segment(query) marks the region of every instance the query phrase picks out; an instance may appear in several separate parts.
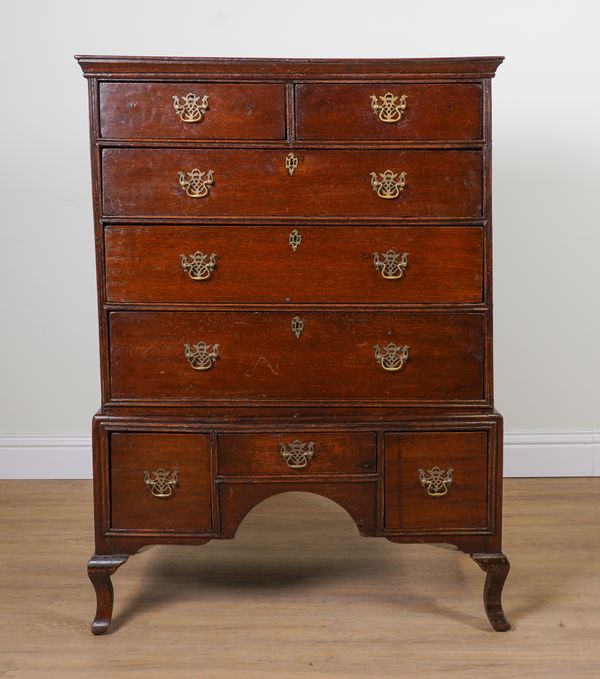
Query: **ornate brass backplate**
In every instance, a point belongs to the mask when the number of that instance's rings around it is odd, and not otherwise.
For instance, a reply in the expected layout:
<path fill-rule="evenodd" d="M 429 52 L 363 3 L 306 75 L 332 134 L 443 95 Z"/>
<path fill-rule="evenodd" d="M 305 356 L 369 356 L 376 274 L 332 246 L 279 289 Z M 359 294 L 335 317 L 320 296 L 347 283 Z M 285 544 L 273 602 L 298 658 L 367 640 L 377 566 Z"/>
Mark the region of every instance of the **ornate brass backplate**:
<path fill-rule="evenodd" d="M 293 152 L 290 152 L 286 157 L 285 166 L 290 176 L 294 174 L 294 172 L 298 166 L 300 160 L 295 156 Z"/>
<path fill-rule="evenodd" d="M 144 480 L 145 484 L 149 489 L 153 496 L 160 498 L 167 498 L 174 494 L 174 489 L 178 483 L 178 470 L 168 471 L 163 468 L 160 468 L 152 472 L 144 471 Z"/>
<path fill-rule="evenodd" d="M 184 344 L 184 350 L 185 356 L 193 369 L 202 371 L 212 368 L 216 361 L 219 355 L 219 344 L 209 345 L 204 342 L 200 342 L 194 345 Z"/>
<path fill-rule="evenodd" d="M 381 121 L 385 123 L 392 123 L 399 122 L 406 107 L 407 95 L 395 96 L 390 91 L 385 94 L 377 96 L 371 94 L 371 106 L 374 114 L 378 116 Z"/>
<path fill-rule="evenodd" d="M 381 255 L 377 252 L 373 253 L 375 269 L 381 272 L 382 277 L 389 280 L 394 280 L 402 277 L 406 269 L 408 262 L 408 253 L 404 252 L 400 254 L 391 249 Z"/>
<path fill-rule="evenodd" d="M 419 480 L 422 486 L 426 488 L 428 494 L 433 497 L 441 497 L 447 494 L 453 480 L 453 469 L 444 470 L 436 466 L 427 470 L 419 469 Z"/>
<path fill-rule="evenodd" d="M 206 280 L 211 278 L 212 273 L 216 266 L 217 255 L 213 252 L 210 256 L 203 254 L 200 250 L 190 255 L 181 254 L 181 265 L 183 269 L 189 276 L 192 280 Z"/>
<path fill-rule="evenodd" d="M 186 174 L 181 170 L 178 174 L 180 186 L 184 189 L 187 195 L 192 198 L 202 198 L 208 195 L 210 188 L 214 182 L 214 171 L 209 169 L 208 173 L 195 168 Z"/>
<path fill-rule="evenodd" d="M 208 109 L 208 95 L 203 95 L 201 98 L 191 92 L 180 98 L 176 95 L 172 97 L 174 109 L 176 113 L 180 118 L 182 122 L 189 123 L 193 123 L 200 122 L 203 118 L 205 113 Z"/>
<path fill-rule="evenodd" d="M 397 198 L 405 187 L 407 172 L 395 173 L 389 169 L 384 172 L 379 174 L 379 178 L 376 172 L 370 172 L 372 187 L 379 197 L 385 199 L 393 199 Z"/>
<path fill-rule="evenodd" d="M 280 452 L 283 459 L 290 468 L 295 469 L 303 469 L 308 465 L 309 461 L 313 459 L 314 455 L 314 442 L 308 442 L 304 443 L 296 439 L 288 444 L 280 444 Z"/>
<path fill-rule="evenodd" d="M 410 347 L 406 345 L 398 345 L 391 343 L 382 347 L 378 345 L 374 346 L 376 360 L 384 370 L 392 372 L 398 371 L 402 369 L 408 360 Z"/>
<path fill-rule="evenodd" d="M 291 248 L 294 253 L 302 241 L 302 237 L 298 230 L 294 228 L 294 230 L 290 232 L 288 241 Z"/>

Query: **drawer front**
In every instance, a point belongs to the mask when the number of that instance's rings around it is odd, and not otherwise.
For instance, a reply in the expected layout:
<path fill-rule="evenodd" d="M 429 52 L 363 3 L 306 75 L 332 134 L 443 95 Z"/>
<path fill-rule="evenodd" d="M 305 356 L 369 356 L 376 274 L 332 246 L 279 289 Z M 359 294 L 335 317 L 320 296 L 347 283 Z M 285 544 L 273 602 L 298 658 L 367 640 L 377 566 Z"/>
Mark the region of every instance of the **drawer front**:
<path fill-rule="evenodd" d="M 137 401 L 252 402 L 279 401 L 295 402 L 343 400 L 364 401 L 481 401 L 484 397 L 483 369 L 484 361 L 484 315 L 463 313 L 407 314 L 387 312 L 274 312 L 225 311 L 221 312 L 111 312 L 110 317 L 110 386 L 112 399 Z"/>
<path fill-rule="evenodd" d="M 315 474 L 367 474 L 376 472 L 376 438 L 374 433 L 333 432 L 329 433 L 309 431 L 260 434 L 220 434 L 218 446 L 218 471 L 221 476 L 269 476 Z"/>
<path fill-rule="evenodd" d="M 110 467 L 111 529 L 150 530 L 182 530 L 199 531 L 210 530 L 212 525 L 211 504 L 212 489 L 210 440 L 208 435 L 163 433 L 125 433 L 117 432 L 110 435 Z"/>
<path fill-rule="evenodd" d="M 107 299 L 112 302 L 139 303 L 270 302 L 277 303 L 354 302 L 480 303 L 482 299 L 483 233 L 480 227 L 294 227 L 110 226 L 105 229 L 105 243 Z"/>
<path fill-rule="evenodd" d="M 385 480 L 384 484 L 385 502 L 385 529 L 390 530 L 471 529 L 485 529 L 488 524 L 487 512 L 488 496 L 488 434 L 484 431 L 469 432 L 432 432 L 389 433 L 385 437 Z"/>
<path fill-rule="evenodd" d="M 113 148 L 103 150 L 103 209 L 106 216 L 195 217 L 320 216 L 450 218 L 476 218 L 482 215 L 482 156 L 480 151 L 303 150 L 294 149 L 299 164 L 291 176 L 286 168 L 287 149 L 149 149 Z M 384 175 L 389 169 L 397 176 L 388 183 Z M 399 193 L 395 198 L 380 197 L 389 194 Z M 192 174 L 196 169 L 203 174 L 199 176 Z M 401 173 L 405 173 L 402 191 Z"/>
<path fill-rule="evenodd" d="M 481 86 L 476 84 L 432 84 L 371 83 L 367 84 L 304 84 L 296 86 L 296 124 L 297 138 L 303 140 L 346 140 L 391 141 L 416 140 L 447 141 L 478 140 L 482 138 L 482 101 Z"/>
<path fill-rule="evenodd" d="M 250 140 L 257 139 L 274 140 L 286 138 L 285 87 L 280 84 L 255 84 L 196 82 L 150 83 L 124 83 L 106 82 L 100 84 L 100 124 L 102 137 L 116 139 L 173 139 L 204 140 L 227 139 Z"/>

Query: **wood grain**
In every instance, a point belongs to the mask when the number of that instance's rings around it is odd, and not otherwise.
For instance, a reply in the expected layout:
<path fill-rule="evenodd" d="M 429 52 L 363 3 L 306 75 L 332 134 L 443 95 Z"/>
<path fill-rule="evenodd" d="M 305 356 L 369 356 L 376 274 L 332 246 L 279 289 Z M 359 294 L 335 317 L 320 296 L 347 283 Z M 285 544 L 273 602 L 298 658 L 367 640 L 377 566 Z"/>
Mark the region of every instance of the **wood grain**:
<path fill-rule="evenodd" d="M 296 228 L 302 239 L 295 252 L 290 246 L 289 238 L 294 226 L 226 227 L 202 226 L 152 226 L 114 225 L 105 229 L 106 292 L 109 302 L 132 303 L 157 303 L 266 302 L 290 304 L 327 302 L 376 303 L 481 303 L 483 299 L 483 230 L 479 227 L 399 227 L 395 226 L 367 227 L 331 226 L 323 227 L 300 225 Z M 401 280 L 385 280 L 374 265 L 374 251 L 381 257 L 390 249 L 400 254 L 408 252 L 408 266 Z M 208 256 L 217 254 L 216 267 L 209 280 L 193 281 L 181 266 L 181 256 L 185 254 L 187 262 L 197 250 Z"/>
<path fill-rule="evenodd" d="M 117 139 L 173 139 L 202 140 L 215 139 L 264 140 L 284 139 L 286 135 L 285 116 L 285 87 L 281 84 L 256 84 L 201 82 L 171 83 L 125 83 L 105 82 L 100 84 L 99 92 L 100 108 L 100 129 L 103 137 Z M 201 121 L 190 123 L 182 122 L 174 109 L 172 97 L 177 95 L 181 100 L 189 91 L 201 99 L 203 95 L 208 95 L 208 108 Z"/>
<path fill-rule="evenodd" d="M 297 138 L 301 140 L 347 140 L 351 141 L 428 140 L 476 140 L 482 138 L 482 99 L 481 86 L 476 84 L 435 84 L 419 85 L 401 82 L 360 84 L 301 84 L 296 86 Z M 389 92 L 398 97 L 406 95 L 406 106 L 399 122 L 389 123 L 381 121 L 371 106 L 371 95 L 382 96 Z"/>
<path fill-rule="evenodd" d="M 486 432 L 412 432 L 408 433 L 388 433 L 385 437 L 385 468 L 384 497 L 385 527 L 390 530 L 451 529 L 485 529 L 488 525 L 488 437 Z M 419 469 L 430 470 L 436 466 L 446 471 L 453 469 L 452 483 L 444 497 L 431 497 L 419 481 Z"/>
<path fill-rule="evenodd" d="M 485 397 L 483 379 L 483 315 L 461 313 L 429 314 L 409 314 L 382 312 L 253 312 L 240 310 L 225 312 L 111 312 L 110 317 L 111 354 L 111 395 L 113 399 L 140 401 L 230 401 L 259 402 L 284 400 L 288 402 L 345 399 L 357 401 L 480 401 Z M 184 346 L 200 343 L 219 344 L 219 356 L 210 370 L 195 371 L 185 358 Z M 387 372 L 376 362 L 374 346 L 409 345 L 409 360 L 399 372 Z M 292 334 L 291 323 L 296 314 L 303 320 L 304 329 L 299 339 Z"/>
<path fill-rule="evenodd" d="M 291 475 L 295 478 L 308 475 L 331 474 L 361 474 L 376 473 L 377 467 L 376 434 L 367 432 L 322 432 L 311 430 L 279 433 L 241 434 L 220 434 L 218 438 L 218 474 L 225 476 L 272 476 Z M 282 445 L 287 446 L 296 439 L 304 443 L 313 442 L 314 455 L 304 469 L 291 469 L 282 457 L 280 451 Z"/>
<path fill-rule="evenodd" d="M 392 219 L 403 217 L 476 219 L 482 217 L 482 156 L 480 151 L 448 151 L 342 150 L 294 149 L 300 164 L 291 177 L 284 163 L 289 149 L 187 149 L 107 148 L 102 153 L 103 210 L 104 216 L 192 217 L 321 216 L 386 217 Z M 371 185 L 371 172 L 383 173 L 389 169 L 396 173 L 406 172 L 406 186 L 398 198 L 389 200 L 378 197 Z M 196 168 L 205 172 L 214 170 L 214 182 L 205 198 L 189 198 L 179 184 L 179 171 L 186 173 Z"/>
<path fill-rule="evenodd" d="M 210 442 L 208 435 L 172 433 L 168 434 L 115 432 L 110 437 L 110 457 L 111 491 L 110 495 L 111 519 L 110 524 L 112 529 L 177 530 L 207 531 L 212 527 L 211 499 L 212 485 Z M 144 471 L 153 472 L 162 468 L 169 472 L 178 471 L 178 482 L 169 498 L 156 498 L 144 484 Z"/>

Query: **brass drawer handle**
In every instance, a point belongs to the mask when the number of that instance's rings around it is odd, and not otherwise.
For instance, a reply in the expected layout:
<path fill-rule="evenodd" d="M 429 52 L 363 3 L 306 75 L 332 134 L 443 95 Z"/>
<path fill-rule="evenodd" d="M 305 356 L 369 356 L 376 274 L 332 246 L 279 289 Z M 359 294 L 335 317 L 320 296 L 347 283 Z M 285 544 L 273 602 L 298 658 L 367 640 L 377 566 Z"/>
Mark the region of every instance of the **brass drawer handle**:
<path fill-rule="evenodd" d="M 205 280 L 210 279 L 216 266 L 217 255 L 213 253 L 209 256 L 199 251 L 197 251 L 191 255 L 181 254 L 181 265 L 183 269 L 189 276 L 193 280 Z"/>
<path fill-rule="evenodd" d="M 214 182 L 214 171 L 209 169 L 208 173 L 195 168 L 189 172 L 185 173 L 182 171 L 178 172 L 179 183 L 189 197 L 194 198 L 202 198 L 208 195 L 210 188 Z"/>
<path fill-rule="evenodd" d="M 384 172 L 379 174 L 379 180 L 376 172 L 370 172 L 372 187 L 379 197 L 385 199 L 394 199 L 398 197 L 405 187 L 406 179 L 406 172 L 396 173 L 389 169 Z"/>
<path fill-rule="evenodd" d="M 202 371 L 211 369 L 219 356 L 219 344 L 209 345 L 204 342 L 200 342 L 194 345 L 184 344 L 184 350 L 185 356 L 193 369 Z"/>
<path fill-rule="evenodd" d="M 381 121 L 385 123 L 390 123 L 399 122 L 406 107 L 406 103 L 407 95 L 395 96 L 390 91 L 383 95 L 371 95 L 371 106 L 374 114 L 378 116 Z"/>
<path fill-rule="evenodd" d="M 180 98 L 176 95 L 172 97 L 174 110 L 183 123 L 194 123 L 202 121 L 205 113 L 208 109 L 208 95 L 203 95 L 201 98 L 191 92 Z"/>
<path fill-rule="evenodd" d="M 381 256 L 378 252 L 373 253 L 374 263 L 375 269 L 381 272 L 382 277 L 389 280 L 394 280 L 402 278 L 408 264 L 408 253 L 404 251 L 401 255 L 390 249 L 386 252 L 382 253 Z"/>
<path fill-rule="evenodd" d="M 426 488 L 428 494 L 433 497 L 441 497 L 446 495 L 450 486 L 452 485 L 454 469 L 450 468 L 446 471 L 436 466 L 427 470 L 419 469 L 419 481 L 422 486 Z"/>
<path fill-rule="evenodd" d="M 308 442 L 304 443 L 296 439 L 292 442 L 288 444 L 280 444 L 280 453 L 283 459 L 290 468 L 295 469 L 304 469 L 314 457 L 314 442 Z"/>
<path fill-rule="evenodd" d="M 178 483 L 178 470 L 168 471 L 163 468 L 160 468 L 152 472 L 144 471 L 144 481 L 146 486 L 150 491 L 152 495 L 158 498 L 167 498 L 173 495 L 174 489 Z"/>
<path fill-rule="evenodd" d="M 389 343 L 388 345 L 381 347 L 378 345 L 374 345 L 375 355 L 375 359 L 384 370 L 392 372 L 398 371 L 402 369 L 408 360 L 410 347 L 406 345 L 397 345 L 393 343 Z"/>

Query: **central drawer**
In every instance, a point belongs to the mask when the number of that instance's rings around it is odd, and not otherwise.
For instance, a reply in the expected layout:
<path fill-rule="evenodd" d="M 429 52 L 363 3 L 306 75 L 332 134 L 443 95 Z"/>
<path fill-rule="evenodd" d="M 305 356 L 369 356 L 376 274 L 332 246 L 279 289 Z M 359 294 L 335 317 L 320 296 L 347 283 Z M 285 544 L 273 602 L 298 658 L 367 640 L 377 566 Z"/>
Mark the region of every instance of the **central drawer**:
<path fill-rule="evenodd" d="M 483 233 L 481 227 L 348 227 L 336 226 L 260 227 L 238 226 L 107 226 L 105 232 L 106 283 L 108 301 L 123 303 L 197 303 L 220 302 L 312 303 L 329 301 L 383 303 L 482 303 Z"/>
<path fill-rule="evenodd" d="M 244 433 L 220 434 L 218 438 L 218 473 L 223 476 L 257 476 L 350 474 L 351 475 L 376 473 L 376 434 L 367 432 L 317 432 L 308 430 L 282 433 Z"/>
<path fill-rule="evenodd" d="M 346 150 L 293 149 L 297 164 L 291 175 L 287 156 L 291 149 L 182 149 L 108 148 L 102 154 L 103 210 L 105 216 L 191 217 L 237 217 L 310 216 L 450 218 L 474 219 L 482 217 L 482 155 L 480 151 L 432 150 L 413 150 L 409 151 L 360 149 Z"/>
<path fill-rule="evenodd" d="M 306 312 L 239 311 L 184 312 L 116 311 L 110 314 L 110 390 L 112 399 L 145 402 L 270 402 L 283 400 L 293 402 L 349 400 L 356 401 L 481 401 L 484 397 L 484 338 L 485 316 L 480 313 Z"/>

